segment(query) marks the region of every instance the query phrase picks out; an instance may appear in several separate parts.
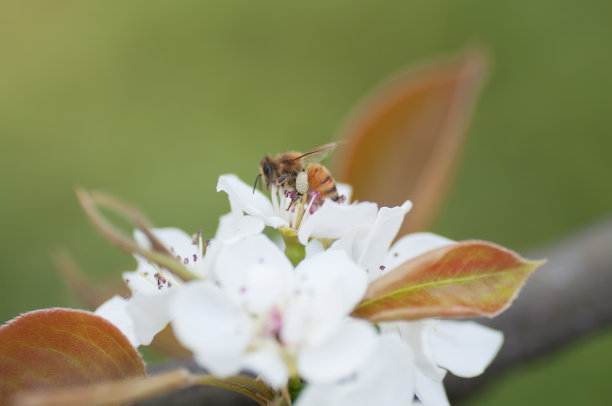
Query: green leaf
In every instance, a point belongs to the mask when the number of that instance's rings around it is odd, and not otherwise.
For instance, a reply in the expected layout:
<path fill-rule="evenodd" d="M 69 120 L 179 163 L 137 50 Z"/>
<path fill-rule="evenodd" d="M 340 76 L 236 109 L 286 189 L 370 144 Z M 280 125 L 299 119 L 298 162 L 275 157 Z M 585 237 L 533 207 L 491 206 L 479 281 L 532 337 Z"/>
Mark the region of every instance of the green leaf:
<path fill-rule="evenodd" d="M 430 251 L 404 263 L 370 284 L 364 299 L 354 310 L 353 315 L 373 322 L 407 320 L 437 317 L 469 317 L 484 316 L 493 317 L 507 308 L 518 293 L 529 275 L 546 261 L 527 261 L 514 252 L 489 242 L 475 241 L 464 241 Z"/>
<path fill-rule="evenodd" d="M 78 310 L 55 308 L 30 312 L 17 317 L 0 328 L 0 406 L 9 405 L 13 396 L 20 391 L 58 388 L 141 376 L 145 375 L 144 363 L 140 355 L 118 328 L 106 320 L 92 313 Z"/>

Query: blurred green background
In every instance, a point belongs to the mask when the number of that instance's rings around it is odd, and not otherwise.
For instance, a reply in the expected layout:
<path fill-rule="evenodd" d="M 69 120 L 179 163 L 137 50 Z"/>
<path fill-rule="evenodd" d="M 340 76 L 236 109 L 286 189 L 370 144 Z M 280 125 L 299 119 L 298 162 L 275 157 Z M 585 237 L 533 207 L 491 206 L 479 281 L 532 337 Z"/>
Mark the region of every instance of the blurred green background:
<path fill-rule="evenodd" d="M 455 239 L 476 238 L 492 240 L 522 252 L 610 215 L 612 197 L 610 185 L 612 140 L 612 2 L 600 1 L 490 1 L 486 0 L 374 2 L 363 1 L 307 2 L 256 1 L 210 2 L 130 1 L 83 2 L 57 1 L 0 2 L 0 264 L 1 268 L 0 323 L 23 312 L 47 306 L 80 306 L 64 286 L 50 260 L 51 250 L 66 247 L 94 280 L 118 279 L 120 271 L 133 268 L 133 261 L 102 239 L 88 222 L 76 202 L 74 186 L 104 190 L 140 206 L 158 226 L 178 226 L 190 232 L 203 228 L 205 236 L 214 234 L 219 216 L 230 210 L 224 195 L 215 193 L 216 178 L 231 171 L 251 183 L 262 155 L 289 149 L 305 150 L 332 140 L 360 98 L 391 75 L 416 62 L 457 51 L 469 43 L 483 44 L 493 55 L 493 70 L 477 107 L 455 183 L 434 230 Z M 552 356 L 500 378 L 470 404 L 593 404 L 610 397 L 612 331 L 587 338 Z"/>

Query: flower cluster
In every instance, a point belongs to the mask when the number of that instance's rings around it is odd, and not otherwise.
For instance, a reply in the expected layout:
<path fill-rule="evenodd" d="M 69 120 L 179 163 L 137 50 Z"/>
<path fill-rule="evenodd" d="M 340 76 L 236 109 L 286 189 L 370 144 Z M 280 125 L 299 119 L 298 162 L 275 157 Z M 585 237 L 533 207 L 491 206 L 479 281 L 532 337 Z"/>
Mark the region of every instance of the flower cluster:
<path fill-rule="evenodd" d="M 407 235 L 394 242 L 404 217 L 412 207 L 409 201 L 398 207 L 380 207 L 370 202 L 350 203 L 350 187 L 337 185 L 346 199 L 336 202 L 329 200 L 315 209 L 308 203 L 295 205 L 285 192 L 273 189 L 271 200 L 232 175 L 220 176 L 217 188 L 229 196 L 231 212 L 221 218 L 215 237 L 205 242 L 201 232 L 192 237 L 175 228 L 151 229 L 154 239 L 189 272 L 189 279 L 137 254 L 137 270 L 122 275 L 132 292 L 130 299 L 115 296 L 95 311 L 118 326 L 134 346 L 150 344 L 154 336 L 169 323 L 181 344 L 192 352 L 196 361 L 213 374 L 223 378 L 245 371 L 259 375 L 271 388 L 282 389 L 291 378 L 298 378 L 305 384 L 297 400 L 298 406 L 323 404 L 332 405 L 413 404 L 448 405 L 442 382 L 446 370 L 464 378 L 480 374 L 496 354 L 502 343 L 502 333 L 471 322 L 430 319 L 374 322 L 353 316 L 355 309 L 364 298 L 371 282 L 394 272 L 397 267 L 429 251 L 453 244 L 451 240 L 429 233 Z M 153 240 L 138 230 L 133 237 L 143 250 L 153 250 Z M 263 233 L 266 226 L 280 230 L 281 239 L 275 240 Z M 297 246 L 303 250 L 290 251 Z"/>

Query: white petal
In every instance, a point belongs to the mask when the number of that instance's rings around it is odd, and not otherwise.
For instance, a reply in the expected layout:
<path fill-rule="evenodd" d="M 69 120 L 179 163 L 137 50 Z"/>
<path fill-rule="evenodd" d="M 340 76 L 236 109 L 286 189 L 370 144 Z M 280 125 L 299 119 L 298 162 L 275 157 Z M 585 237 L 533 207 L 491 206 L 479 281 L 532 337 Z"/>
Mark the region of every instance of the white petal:
<path fill-rule="evenodd" d="M 358 263 L 367 269 L 371 278 L 374 279 L 383 271 L 379 268 L 383 263 L 390 246 L 400 228 L 405 215 L 412 205 L 408 200 L 404 205 L 392 208 L 386 207 L 380 208 L 376 220 L 371 229 L 365 242 L 365 248 L 361 253 Z"/>
<path fill-rule="evenodd" d="M 379 340 L 378 346 L 366 361 L 357 378 L 357 386 L 351 396 L 347 397 L 347 404 L 356 405 L 397 405 L 410 404 L 414 396 L 414 368 L 412 351 L 396 336 L 383 336 Z"/>
<path fill-rule="evenodd" d="M 389 336 L 381 336 L 373 351 L 369 353 L 367 358 L 354 373 L 335 384 L 323 383 L 325 384 L 312 383 L 307 385 L 298 398 L 296 406 L 303 406 L 326 405 L 335 406 L 408 405 L 412 404 L 414 393 L 414 376 L 412 354 L 409 347 L 400 341 L 399 337 Z"/>
<path fill-rule="evenodd" d="M 300 353 L 298 359 L 298 369 L 300 376 L 310 382 L 333 382 L 349 375 L 362 363 L 377 343 L 377 336 L 375 330 L 371 324 L 362 320 L 346 319 L 337 328 L 325 341 L 316 346 L 304 348 Z"/>
<path fill-rule="evenodd" d="M 242 366 L 244 353 L 253 333 L 251 322 L 221 289 L 211 284 L 203 282 L 195 282 L 184 285 L 177 293 L 171 304 L 172 324 L 176 337 L 184 346 L 192 351 L 197 362 L 202 366 L 209 369 L 213 374 L 224 377 L 237 373 Z"/>
<path fill-rule="evenodd" d="M 315 384 L 307 384 L 302 390 L 294 405 L 297 406 L 319 406 L 323 405 L 328 406 L 343 406 L 341 395 L 342 390 L 338 388 L 338 385 L 321 383 Z"/>
<path fill-rule="evenodd" d="M 257 234 L 263 231 L 265 225 L 262 219 L 237 212 L 232 212 L 221 217 L 217 231 L 215 236 L 215 240 L 227 243 L 231 243 L 247 236 Z"/>
<path fill-rule="evenodd" d="M 305 257 L 312 257 L 312 256 L 322 252 L 326 250 L 325 249 L 322 244 L 319 240 L 313 239 L 305 246 Z"/>
<path fill-rule="evenodd" d="M 363 202 L 349 205 L 338 203 L 331 201 L 326 201 L 324 205 L 313 214 L 304 219 L 298 231 L 298 238 L 301 243 L 306 245 L 310 237 L 336 239 L 341 237 L 349 230 L 364 226 L 370 226 L 374 223 L 377 213 L 377 204 L 369 202 Z"/>
<path fill-rule="evenodd" d="M 279 303 L 285 296 L 293 280 L 293 267 L 288 259 L 273 242 L 263 235 L 259 234 L 245 238 L 233 244 L 224 246 L 218 254 L 215 269 L 215 273 L 222 287 L 227 290 L 237 303 L 243 303 L 256 313 L 264 311 L 270 306 Z"/>
<path fill-rule="evenodd" d="M 218 178 L 217 191 L 223 191 L 227 193 L 233 210 L 238 209 L 252 216 L 262 219 L 266 225 L 277 228 L 288 224 L 275 214 L 271 202 L 262 193 L 257 190 L 253 191 L 252 187 L 243 182 L 236 175 L 223 175 Z"/>
<path fill-rule="evenodd" d="M 316 297 L 315 307 L 319 307 L 315 312 L 324 311 L 334 313 L 344 316 L 351 312 L 359 301 L 363 298 L 369 282 L 367 275 L 364 270 L 360 267 L 342 251 L 327 250 L 319 254 L 303 260 L 296 268 L 295 272 L 299 280 L 300 287 L 306 294 L 311 293 Z"/>
<path fill-rule="evenodd" d="M 423 374 L 419 370 L 415 370 L 415 393 L 424 405 L 431 406 L 448 406 L 449 404 L 442 381 L 433 379 Z"/>
<path fill-rule="evenodd" d="M 399 239 L 390 249 L 385 259 L 385 265 L 387 272 L 398 266 L 400 264 L 431 250 L 454 243 L 454 241 L 435 234 L 422 232 L 424 233 L 417 233 L 409 234 Z"/>
<path fill-rule="evenodd" d="M 181 230 L 176 228 L 157 228 L 150 231 L 173 256 L 179 258 L 181 262 L 191 271 L 203 277 L 206 277 L 200 264 L 203 262 L 201 246 L 198 244 L 193 244 L 193 237 Z M 138 263 L 137 273 L 142 274 L 149 274 L 148 278 L 153 280 L 152 276 L 160 270 L 152 265 L 149 260 L 139 255 L 134 255 Z M 152 246 L 147 236 L 141 230 L 134 230 L 134 238 L 139 246 L 147 250 L 151 250 Z M 171 282 L 172 285 L 177 285 L 177 281 L 170 271 L 164 270 L 164 277 Z M 151 292 L 150 287 L 148 289 L 141 285 L 136 286 L 136 291 Z M 158 284 L 154 281 L 152 287 Z M 128 283 L 133 291 L 132 286 Z"/>
<path fill-rule="evenodd" d="M 275 345 L 270 344 L 251 353 L 247 354 L 244 360 L 244 368 L 260 376 L 270 385 L 275 389 L 279 389 L 285 385 L 289 377 L 289 372 L 279 347 Z"/>
<path fill-rule="evenodd" d="M 365 271 L 356 264 L 342 250 L 328 250 L 321 253 L 305 259 L 296 267 L 295 272 L 296 281 L 295 288 L 295 295 L 285 312 L 285 318 L 282 336 L 289 346 L 296 345 L 306 339 L 314 345 L 314 341 L 325 338 L 326 334 L 330 333 L 340 321 L 352 311 L 357 303 L 361 300 L 367 288 L 368 280 Z"/>
<path fill-rule="evenodd" d="M 128 339 L 133 346 L 137 347 L 141 344 L 138 340 L 135 333 L 133 321 L 127 312 L 127 300 L 119 296 L 115 296 L 102 304 L 95 312 L 96 315 L 100 316 L 114 324 Z"/>
<path fill-rule="evenodd" d="M 415 359 L 415 363 L 419 371 L 426 376 L 435 381 L 442 381 L 446 373 L 446 370 L 438 366 L 435 361 L 432 352 L 429 337 L 429 332 L 432 331 L 437 324 L 439 320 L 420 320 L 422 321 L 404 322 L 395 322 L 381 323 L 380 326 L 382 331 L 389 334 L 396 334 L 413 349 Z"/>
<path fill-rule="evenodd" d="M 447 369 L 455 375 L 462 377 L 473 377 L 481 374 L 494 358 L 503 343 L 503 333 L 470 321 L 458 321 L 442 320 L 430 334 L 429 338 L 434 359 L 438 365 Z"/>
<path fill-rule="evenodd" d="M 356 262 L 358 261 L 365 247 L 365 243 L 370 227 L 364 226 L 349 230 L 341 237 L 332 243 L 330 249 L 339 249 L 343 250 Z"/>
<path fill-rule="evenodd" d="M 257 265 L 248 269 L 244 283 L 236 295 L 236 300 L 240 301 L 251 314 L 257 315 L 261 315 L 268 312 L 274 307 L 280 309 L 288 298 L 292 293 L 291 288 L 293 285 L 292 271 L 270 266 L 261 266 Z"/>
<path fill-rule="evenodd" d="M 244 215 L 240 212 L 236 211 L 225 215 L 220 218 L 219 226 L 216 233 L 215 238 L 207 241 L 206 254 L 202 261 L 198 262 L 199 268 L 197 275 L 204 279 L 207 277 L 213 280 L 218 280 L 218 276 L 215 271 L 215 264 L 219 253 L 225 245 L 233 244 L 244 238 L 261 233 L 265 226 L 263 220 L 252 216 Z"/>
<path fill-rule="evenodd" d="M 127 312 L 133 320 L 134 330 L 138 341 L 143 345 L 149 345 L 152 341 L 155 335 L 165 327 L 170 320 L 169 306 L 169 302 L 172 296 L 175 292 L 176 288 L 160 290 L 159 294 L 148 294 L 134 293 L 127 305 Z"/>
<path fill-rule="evenodd" d="M 138 262 L 138 267 L 137 271 L 125 272 L 121 275 L 128 286 L 133 293 L 156 294 L 160 292 L 160 290 L 154 276 L 157 271 L 153 266 L 144 260 L 137 258 Z"/>

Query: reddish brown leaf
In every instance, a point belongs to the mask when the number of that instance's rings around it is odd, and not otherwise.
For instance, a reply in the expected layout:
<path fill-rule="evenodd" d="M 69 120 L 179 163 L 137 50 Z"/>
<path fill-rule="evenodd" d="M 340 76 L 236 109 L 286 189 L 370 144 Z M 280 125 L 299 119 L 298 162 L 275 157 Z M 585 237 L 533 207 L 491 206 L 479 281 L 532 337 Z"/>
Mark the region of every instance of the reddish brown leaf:
<path fill-rule="evenodd" d="M 401 320 L 412 320 L 435 317 L 456 317 L 495 316 L 509 306 L 530 274 L 545 261 L 528 261 L 511 251 L 491 243 L 479 241 L 465 241 L 439 248 L 428 252 L 404 263 L 370 284 L 364 300 L 356 308 L 353 315 L 375 322 Z"/>
<path fill-rule="evenodd" d="M 482 53 L 471 51 L 452 59 L 404 73 L 373 94 L 353 115 L 340 139 L 348 141 L 335 155 L 335 174 L 338 180 L 352 184 L 355 199 L 375 201 L 384 206 L 398 206 L 406 200 L 413 200 L 414 208 L 406 218 L 398 236 L 427 229 L 435 218 L 451 178 L 460 150 L 473 104 L 483 81 L 485 69 L 485 58 Z"/>
<path fill-rule="evenodd" d="M 8 405 L 14 394 L 21 390 L 54 388 L 141 376 L 145 375 L 144 363 L 140 355 L 131 345 L 125 336 L 111 323 L 100 317 L 85 311 L 55 308 L 35 311 L 24 314 L 12 320 L 0 328 L 0 406 Z"/>

